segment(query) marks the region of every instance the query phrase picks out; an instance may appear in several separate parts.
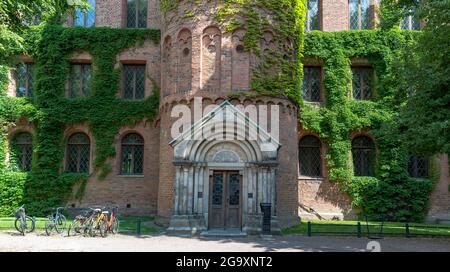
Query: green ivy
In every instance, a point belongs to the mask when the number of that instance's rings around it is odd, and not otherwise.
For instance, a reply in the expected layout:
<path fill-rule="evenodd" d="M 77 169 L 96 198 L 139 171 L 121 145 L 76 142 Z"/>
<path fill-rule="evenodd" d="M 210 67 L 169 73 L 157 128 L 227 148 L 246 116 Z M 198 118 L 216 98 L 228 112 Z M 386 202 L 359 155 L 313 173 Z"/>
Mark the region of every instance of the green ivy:
<path fill-rule="evenodd" d="M 243 40 L 245 49 L 259 57 L 263 60 L 257 67 L 252 70 L 251 93 L 245 92 L 232 94 L 233 97 L 242 95 L 247 96 L 279 96 L 286 97 L 298 105 L 300 101 L 299 91 L 302 75 L 302 67 L 301 60 L 303 49 L 303 31 L 306 13 L 306 0 L 223 0 L 218 3 L 214 16 L 217 22 L 229 33 L 239 28 L 246 29 Z M 185 13 L 178 14 L 178 0 L 163 0 L 160 5 L 167 23 L 174 17 L 184 17 Z M 264 31 L 272 31 L 277 48 L 268 52 L 261 52 L 260 44 Z M 189 18 L 205 12 L 201 5 L 206 1 L 191 1 L 186 1 L 193 4 L 193 10 L 189 10 Z"/>
<path fill-rule="evenodd" d="M 382 215 L 388 220 L 421 221 L 426 213 L 429 195 L 436 177 L 432 176 L 429 180 L 417 180 L 409 178 L 407 171 L 408 152 L 399 138 L 402 128 L 397 125 L 398 113 L 407 99 L 406 88 L 409 84 L 400 74 L 403 55 L 417 39 L 421 32 L 398 30 L 398 25 L 406 10 L 391 1 L 383 0 L 380 8 L 382 21 L 380 30 L 325 32 L 315 31 L 303 33 L 306 0 L 223 0 L 216 13 L 216 20 L 229 32 L 241 27 L 246 29 L 244 44 L 245 48 L 265 60 L 253 71 L 252 92 L 241 93 L 236 95 L 261 95 L 286 97 L 299 106 L 299 121 L 304 129 L 317 133 L 328 147 L 326 157 L 330 180 L 341 183 L 341 188 L 351 196 L 353 205 L 362 208 L 362 212 L 373 218 Z M 6 67 L 0 67 L 0 186 L 13 186 L 8 196 L 14 199 L 12 206 L 25 201 L 33 211 L 38 212 L 60 204 L 69 196 L 74 185 L 80 185 L 75 197 L 81 198 L 87 182 L 88 175 L 62 173 L 61 164 L 64 151 L 63 131 L 66 126 L 82 122 L 88 122 L 96 142 L 95 176 L 103 180 L 113 167 L 105 162 L 116 155 L 113 144 L 114 137 L 122 126 L 136 123 L 146 118 L 153 119 L 157 113 L 159 98 L 158 86 L 154 83 L 153 96 L 143 101 L 125 101 L 117 98 L 120 70 L 114 69 L 117 53 L 148 38 L 158 44 L 161 32 L 154 30 L 141 30 L 98 28 L 67 28 L 51 25 L 27 31 L 19 50 L 24 51 L 36 59 L 35 99 L 5 97 Z M 25 117 L 36 126 L 33 168 L 31 173 L 15 173 L 8 171 L 5 164 L 6 144 L 6 132 L 19 117 Z M 71 53 L 79 49 L 87 51 L 93 56 L 94 73 L 92 94 L 90 98 L 64 99 L 64 86 L 69 70 L 69 58 Z M 350 159 L 351 143 L 349 134 L 367 129 L 376 139 L 377 151 L 376 177 L 354 177 Z M 302 59 L 303 55 L 323 61 L 325 98 L 323 105 L 317 106 L 301 100 Z M 367 58 L 377 74 L 375 97 L 369 101 L 355 101 L 349 98 L 352 74 L 350 68 L 351 60 L 355 57 Z M 260 51 L 260 42 L 263 32 L 268 29 L 272 30 L 279 49 L 263 56 Z M 177 12 L 178 0 L 162 0 L 161 9 L 166 19 Z M 194 9 L 175 16 L 195 19 L 198 10 Z M 0 202 L 0 216 L 12 210 L 7 202 Z M 262 9 L 275 20 L 269 21 L 268 16 L 260 16 Z M 190 0 L 199 8 L 202 1 Z M 21 180 L 16 185 L 10 185 L 13 179 Z M 269 73 L 274 66 L 277 73 Z"/>
<path fill-rule="evenodd" d="M 363 213 L 374 219 L 383 216 L 387 219 L 397 221 L 421 221 L 427 213 L 427 203 L 433 184 L 430 180 L 418 181 L 410 178 L 407 171 L 409 154 L 400 137 L 401 131 L 397 121 L 399 111 L 407 100 L 406 89 L 408 85 L 404 78 L 399 76 L 401 67 L 400 63 L 404 53 L 421 33 L 416 31 L 404 31 L 394 30 L 377 30 L 326 32 L 313 31 L 305 34 L 305 56 L 323 61 L 325 98 L 324 104 L 320 107 L 301 101 L 299 119 L 304 129 L 317 133 L 328 146 L 326 158 L 330 179 L 341 183 L 341 188 L 349 194 L 354 206 L 361 207 Z M 350 133 L 366 130 L 375 137 L 377 149 L 375 177 L 354 177 L 350 158 L 351 148 Z M 360 101 L 349 98 L 351 91 L 351 58 L 366 58 L 374 69 L 377 76 L 373 98 L 368 101 Z"/>
<path fill-rule="evenodd" d="M 11 217 L 13 212 L 24 202 L 24 191 L 25 185 L 28 175 L 27 173 L 13 172 L 0 172 L 0 216 L 7 216 Z"/>
<path fill-rule="evenodd" d="M 118 98 L 116 94 L 119 89 L 120 69 L 115 69 L 116 57 L 121 51 L 134 45 L 143 43 L 146 38 L 159 45 L 160 30 L 93 28 L 84 28 L 80 27 L 68 28 L 56 25 L 48 25 L 31 30 L 25 38 L 31 45 L 26 53 L 32 56 L 36 62 L 35 67 L 36 73 L 34 83 L 35 95 L 34 99 L 8 97 L 4 95 L 0 96 L 0 121 L 4 128 L 0 136 L 1 157 L 5 154 L 6 141 L 5 132 L 19 117 L 26 117 L 36 128 L 36 135 L 33 143 L 34 157 L 32 170 L 25 178 L 23 198 L 31 212 L 40 213 L 50 207 L 60 205 L 70 196 L 74 184 L 80 183 L 80 188 L 75 196 L 81 198 L 87 179 L 87 175 L 64 173 L 61 164 L 64 153 L 63 131 L 67 126 L 87 121 L 95 139 L 96 149 L 95 170 L 93 174 L 103 179 L 113 168 L 106 162 L 108 158 L 115 156 L 114 137 L 122 126 L 135 124 L 147 118 L 152 119 L 156 116 L 159 104 L 159 88 L 153 79 L 149 78 L 153 84 L 153 95 L 142 101 L 129 101 Z M 65 84 L 70 69 L 70 56 L 77 50 L 88 51 L 92 56 L 93 71 L 92 93 L 89 98 L 65 99 Z M 7 171 L 4 175 L 12 175 Z M 4 166 L 2 172 L 8 167 Z"/>

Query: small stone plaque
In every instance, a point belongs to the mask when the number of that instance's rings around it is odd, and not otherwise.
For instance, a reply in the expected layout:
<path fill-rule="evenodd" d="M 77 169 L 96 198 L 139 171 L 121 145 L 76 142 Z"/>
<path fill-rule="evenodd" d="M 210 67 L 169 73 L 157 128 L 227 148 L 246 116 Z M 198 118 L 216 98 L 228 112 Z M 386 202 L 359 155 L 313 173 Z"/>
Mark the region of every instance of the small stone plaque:
<path fill-rule="evenodd" d="M 202 198 L 203 196 L 203 192 L 198 192 L 198 198 Z"/>
<path fill-rule="evenodd" d="M 248 198 L 253 198 L 253 193 L 248 193 Z"/>

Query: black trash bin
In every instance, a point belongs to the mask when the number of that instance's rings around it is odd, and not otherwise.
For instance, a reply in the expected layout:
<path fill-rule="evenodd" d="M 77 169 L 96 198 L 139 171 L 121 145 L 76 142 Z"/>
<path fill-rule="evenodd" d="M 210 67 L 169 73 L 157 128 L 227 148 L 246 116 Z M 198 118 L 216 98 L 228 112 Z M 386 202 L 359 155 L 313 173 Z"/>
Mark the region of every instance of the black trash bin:
<path fill-rule="evenodd" d="M 263 214 L 262 230 L 263 234 L 270 234 L 271 230 L 271 203 L 260 203 L 261 210 Z"/>

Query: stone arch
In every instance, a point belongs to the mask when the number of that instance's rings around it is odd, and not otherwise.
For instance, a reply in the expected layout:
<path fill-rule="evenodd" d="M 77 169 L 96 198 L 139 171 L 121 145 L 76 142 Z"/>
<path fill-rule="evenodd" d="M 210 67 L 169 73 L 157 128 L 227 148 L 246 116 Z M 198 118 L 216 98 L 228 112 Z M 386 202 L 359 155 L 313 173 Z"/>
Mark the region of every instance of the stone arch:
<path fill-rule="evenodd" d="M 200 162 L 205 162 L 207 154 L 210 148 L 216 145 L 225 143 L 230 144 L 237 146 L 242 150 L 247 162 L 257 162 L 263 160 L 263 155 L 257 141 L 251 141 L 247 140 L 239 141 L 213 140 L 206 139 L 201 141 L 188 141 L 181 144 L 185 144 L 185 146 L 181 148 L 183 153 L 175 155 L 179 156 L 177 159 Z M 230 138 L 231 140 L 235 136 L 233 132 L 229 132 L 225 131 L 225 136 L 222 130 L 219 131 L 217 130 L 209 135 L 211 139 L 219 139 L 223 136 L 224 139 Z M 245 137 L 244 134 L 239 136 Z"/>
<path fill-rule="evenodd" d="M 261 38 L 261 42 L 260 47 L 261 45 L 261 51 L 263 54 L 264 55 L 269 52 L 275 50 L 276 48 L 275 38 L 273 32 L 269 30 L 265 30 L 267 31 L 264 31 L 262 36 Z"/>
<path fill-rule="evenodd" d="M 227 163 L 237 163 L 242 161 L 238 154 L 235 152 L 231 150 L 225 149 L 226 150 L 221 150 L 215 153 L 212 158 L 211 160 L 212 162 Z"/>
<path fill-rule="evenodd" d="M 215 26 L 210 26 L 205 28 L 202 35 L 201 58 L 201 88 L 205 91 L 216 92 L 220 91 L 221 69 L 221 51 L 222 35 L 220 29 Z"/>
<path fill-rule="evenodd" d="M 274 58 L 270 58 L 270 54 L 274 52 L 277 52 L 277 46 L 273 32 L 269 30 L 267 30 L 263 32 L 260 43 L 261 53 L 261 59 L 263 66 L 267 66 L 269 68 L 264 69 L 263 72 L 268 73 L 265 75 L 269 76 L 273 76 L 276 74 L 277 68 L 275 64 L 273 59 Z"/>
<path fill-rule="evenodd" d="M 250 53 L 244 46 L 244 41 L 245 30 L 241 28 L 234 30 L 232 37 L 232 91 L 243 91 L 249 89 L 250 79 Z"/>
<path fill-rule="evenodd" d="M 167 35 L 164 40 L 162 51 L 163 51 L 162 56 L 162 81 L 161 86 L 163 91 L 163 95 L 164 97 L 174 93 L 175 86 L 174 83 L 174 66 L 173 68 L 174 61 L 172 46 L 172 40 L 171 36 Z"/>
<path fill-rule="evenodd" d="M 177 88 L 177 93 L 188 93 L 191 91 L 192 73 L 192 35 L 189 29 L 183 28 L 179 33 L 177 39 L 177 82 L 176 80 Z"/>

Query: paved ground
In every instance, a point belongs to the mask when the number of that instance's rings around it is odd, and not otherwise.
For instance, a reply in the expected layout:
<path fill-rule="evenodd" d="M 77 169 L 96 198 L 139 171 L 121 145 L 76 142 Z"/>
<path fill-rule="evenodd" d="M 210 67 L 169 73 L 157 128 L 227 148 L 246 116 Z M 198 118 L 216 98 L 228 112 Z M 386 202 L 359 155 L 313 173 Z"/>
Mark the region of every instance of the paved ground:
<path fill-rule="evenodd" d="M 365 238 L 341 237 L 308 237 L 295 235 L 266 237 L 252 236 L 241 238 L 224 238 L 208 237 L 186 238 L 161 235 L 139 237 L 122 235 L 110 236 L 106 238 L 74 237 L 68 237 L 54 236 L 48 237 L 43 234 L 30 234 L 24 237 L 14 232 L 0 232 L 0 251 L 101 251 L 187 251 L 191 252 L 206 251 L 224 252 L 231 251 L 345 251 L 365 251 L 369 248 L 373 248 L 372 244 L 367 244 L 371 241 Z M 382 251 L 450 251 L 450 239 L 424 239 L 386 238 L 378 241 Z"/>

